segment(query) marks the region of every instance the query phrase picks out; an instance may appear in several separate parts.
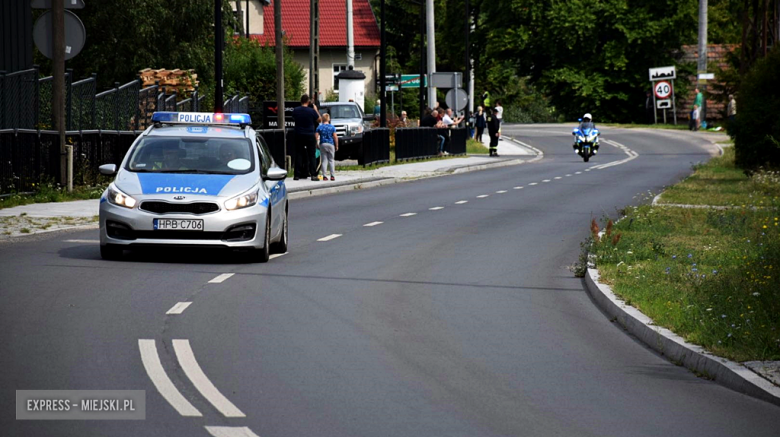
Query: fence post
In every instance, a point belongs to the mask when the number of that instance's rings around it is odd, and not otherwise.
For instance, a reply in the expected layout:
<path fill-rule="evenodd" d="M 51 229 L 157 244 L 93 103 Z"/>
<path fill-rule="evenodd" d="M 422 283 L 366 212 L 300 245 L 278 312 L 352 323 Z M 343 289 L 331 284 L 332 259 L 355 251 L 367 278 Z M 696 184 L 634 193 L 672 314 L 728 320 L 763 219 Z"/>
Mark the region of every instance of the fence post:
<path fill-rule="evenodd" d="M 66 121 L 66 130 L 72 130 L 72 92 L 73 72 L 73 68 L 66 69 L 65 84 L 66 111 L 65 115 Z"/>
<path fill-rule="evenodd" d="M 115 81 L 114 94 L 114 129 L 118 131 L 119 129 L 119 111 L 120 113 L 119 104 L 119 89 L 120 83 Z"/>
<path fill-rule="evenodd" d="M 33 120 L 34 120 L 34 125 L 36 129 L 40 130 L 40 122 L 39 118 L 40 108 L 40 94 L 39 71 L 39 65 L 33 65 L 33 69 L 35 70 L 34 85 L 34 104 L 33 102 L 35 112 Z"/>
<path fill-rule="evenodd" d="M 93 82 L 95 85 L 95 89 L 93 93 L 89 93 L 91 94 L 91 129 L 95 129 L 97 124 L 96 119 L 96 105 L 97 83 L 97 73 L 92 73 L 91 75 Z"/>
<path fill-rule="evenodd" d="M 193 103 L 192 104 L 193 112 L 199 112 L 198 97 L 198 87 L 196 86 L 192 96 Z"/>

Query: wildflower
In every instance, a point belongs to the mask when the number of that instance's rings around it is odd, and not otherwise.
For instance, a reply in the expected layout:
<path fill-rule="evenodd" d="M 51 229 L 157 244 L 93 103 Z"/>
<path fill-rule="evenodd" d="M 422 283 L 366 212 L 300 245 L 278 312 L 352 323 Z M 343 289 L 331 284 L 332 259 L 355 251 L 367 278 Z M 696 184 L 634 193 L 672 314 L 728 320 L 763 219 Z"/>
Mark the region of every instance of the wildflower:
<path fill-rule="evenodd" d="M 759 292 L 755 292 L 751 294 L 756 297 L 760 296 L 760 293 Z"/>
<path fill-rule="evenodd" d="M 672 259 L 676 259 L 677 257 L 677 255 L 673 255 L 672 258 Z"/>
<path fill-rule="evenodd" d="M 716 270 L 712 270 L 712 274 L 716 274 L 719 272 Z"/>
<path fill-rule="evenodd" d="M 724 314 L 721 315 L 722 318 L 726 318 L 727 316 Z"/>
<path fill-rule="evenodd" d="M 706 277 L 705 273 L 704 275 L 703 273 L 701 276 L 702 279 L 705 279 Z"/>
<path fill-rule="evenodd" d="M 711 309 L 713 308 L 707 308 L 706 311 L 708 311 L 708 312 L 713 310 Z"/>
<path fill-rule="evenodd" d="M 693 263 L 692 266 L 692 267 L 696 267 L 697 265 L 697 263 Z"/>
<path fill-rule="evenodd" d="M 692 254 L 689 253 L 687 257 L 690 259 L 691 257 L 692 259 Z"/>
<path fill-rule="evenodd" d="M 729 339 L 732 335 L 732 333 L 728 333 L 727 337 L 729 337 Z"/>
<path fill-rule="evenodd" d="M 694 272 L 697 272 L 699 270 L 696 268 L 692 268 L 693 273 Z"/>

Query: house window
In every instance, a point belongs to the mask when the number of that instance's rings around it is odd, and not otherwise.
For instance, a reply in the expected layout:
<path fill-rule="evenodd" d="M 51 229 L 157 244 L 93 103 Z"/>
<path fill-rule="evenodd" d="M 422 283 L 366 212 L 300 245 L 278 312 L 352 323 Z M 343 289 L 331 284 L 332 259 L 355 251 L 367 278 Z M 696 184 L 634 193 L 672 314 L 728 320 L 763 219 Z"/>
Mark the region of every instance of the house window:
<path fill-rule="evenodd" d="M 362 53 L 357 53 L 355 54 L 355 58 L 356 62 L 358 60 L 362 60 Z"/>
<path fill-rule="evenodd" d="M 340 72 L 348 70 L 347 69 L 347 64 L 333 64 L 333 88 L 334 92 L 338 92 L 339 88 L 339 85 L 337 77 Z"/>

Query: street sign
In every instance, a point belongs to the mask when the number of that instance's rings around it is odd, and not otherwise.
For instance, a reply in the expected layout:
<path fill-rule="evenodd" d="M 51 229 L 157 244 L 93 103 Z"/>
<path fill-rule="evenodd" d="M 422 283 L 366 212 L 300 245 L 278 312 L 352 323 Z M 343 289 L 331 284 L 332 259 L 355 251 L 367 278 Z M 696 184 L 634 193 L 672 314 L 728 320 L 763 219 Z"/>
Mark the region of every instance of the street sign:
<path fill-rule="evenodd" d="M 701 80 L 713 80 L 716 78 L 715 77 L 714 73 L 702 73 L 698 74 L 698 79 Z"/>
<path fill-rule="evenodd" d="M 65 60 L 71 59 L 77 55 L 83 49 L 86 37 L 86 33 L 84 25 L 80 19 L 72 12 L 64 10 L 65 38 Z M 45 11 L 36 21 L 33 30 L 33 40 L 36 46 L 43 55 L 53 60 L 51 11 Z"/>
<path fill-rule="evenodd" d="M 448 91 L 445 97 L 445 101 L 449 107 L 454 109 L 458 111 L 463 110 L 468 102 L 468 95 L 463 89 L 459 88 L 453 88 Z"/>
<path fill-rule="evenodd" d="M 649 73 L 650 81 L 658 81 L 663 80 L 676 79 L 676 69 L 673 65 L 668 67 L 664 67 L 654 68 L 649 69 Z"/>
<path fill-rule="evenodd" d="M 398 85 L 386 85 L 386 92 L 395 92 L 399 90 L 399 89 Z"/>
<path fill-rule="evenodd" d="M 420 74 L 402 74 L 400 83 L 402 88 L 419 88 L 420 84 Z M 424 76 L 424 81 L 423 86 L 427 86 L 427 76 Z"/>
<path fill-rule="evenodd" d="M 671 99 L 667 99 L 663 100 L 657 100 L 656 103 L 658 109 L 668 109 L 672 108 L 672 103 Z"/>
<path fill-rule="evenodd" d="M 666 99 L 670 97 L 672 92 L 672 88 L 669 82 L 664 81 L 660 81 L 654 84 L 654 90 L 655 96 L 659 99 Z"/>
<path fill-rule="evenodd" d="M 82 9 L 86 6 L 83 0 L 61 0 L 64 4 L 64 9 Z M 31 0 L 31 9 L 51 9 L 51 4 L 52 0 Z"/>
<path fill-rule="evenodd" d="M 454 88 L 462 88 L 462 73 L 454 72 L 436 72 L 431 75 L 431 86 L 437 88 L 449 89 Z"/>

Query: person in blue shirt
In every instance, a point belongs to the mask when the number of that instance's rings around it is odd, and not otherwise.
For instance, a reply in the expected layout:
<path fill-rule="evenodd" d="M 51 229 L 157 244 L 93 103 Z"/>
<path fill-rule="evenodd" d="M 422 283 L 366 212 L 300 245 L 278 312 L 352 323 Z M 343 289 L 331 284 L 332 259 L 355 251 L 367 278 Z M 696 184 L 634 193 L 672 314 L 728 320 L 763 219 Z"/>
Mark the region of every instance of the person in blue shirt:
<path fill-rule="evenodd" d="M 319 144 L 322 161 L 321 171 L 323 180 L 327 180 L 326 172 L 329 166 L 330 174 L 330 180 L 335 182 L 335 153 L 338 149 L 338 139 L 335 127 L 330 122 L 330 115 L 326 113 L 322 117 L 322 123 L 317 127 L 316 132 L 317 143 Z"/>
<path fill-rule="evenodd" d="M 312 181 L 317 181 L 317 166 L 316 153 L 317 145 L 315 135 L 315 128 L 316 124 L 321 122 L 321 117 L 315 105 L 312 105 L 308 95 L 304 94 L 300 98 L 301 105 L 293 110 L 292 117 L 295 123 L 294 133 L 295 159 L 294 180 L 310 177 Z"/>

